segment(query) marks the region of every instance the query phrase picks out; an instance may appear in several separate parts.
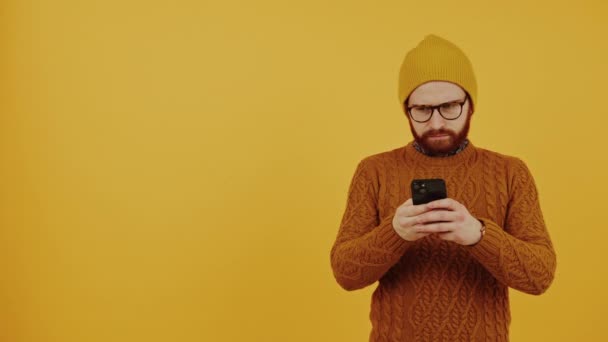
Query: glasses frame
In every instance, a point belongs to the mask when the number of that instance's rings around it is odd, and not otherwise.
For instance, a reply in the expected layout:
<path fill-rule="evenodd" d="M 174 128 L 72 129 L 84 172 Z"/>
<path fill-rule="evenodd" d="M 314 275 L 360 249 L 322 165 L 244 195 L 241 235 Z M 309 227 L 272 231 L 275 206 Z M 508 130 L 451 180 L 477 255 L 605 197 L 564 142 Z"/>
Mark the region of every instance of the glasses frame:
<path fill-rule="evenodd" d="M 427 105 L 421 106 L 414 106 L 406 107 L 406 111 L 410 118 L 415 121 L 419 123 L 424 123 L 430 121 L 436 109 L 441 117 L 446 120 L 455 120 L 459 118 L 462 114 L 464 105 L 469 99 L 468 93 L 463 100 L 459 101 L 452 101 L 446 102 L 433 106 L 425 106 Z M 441 106 L 452 103 L 456 103 L 460 105 L 460 113 L 454 118 L 449 118 L 445 117 L 441 111 Z M 416 120 L 411 113 L 411 109 L 417 107 L 426 107 L 431 109 L 431 113 L 427 119 L 422 121 Z"/>

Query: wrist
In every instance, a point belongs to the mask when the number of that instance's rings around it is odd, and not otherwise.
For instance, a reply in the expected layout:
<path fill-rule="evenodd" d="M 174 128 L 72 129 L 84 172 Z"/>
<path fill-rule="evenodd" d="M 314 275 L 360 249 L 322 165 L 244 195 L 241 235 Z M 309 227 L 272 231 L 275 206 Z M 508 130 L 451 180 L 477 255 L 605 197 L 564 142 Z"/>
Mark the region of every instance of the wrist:
<path fill-rule="evenodd" d="M 478 220 L 480 224 L 479 235 L 479 239 L 474 243 L 469 246 L 474 246 L 480 243 L 485 235 L 486 228 L 485 224 L 482 220 L 475 218 Z"/>

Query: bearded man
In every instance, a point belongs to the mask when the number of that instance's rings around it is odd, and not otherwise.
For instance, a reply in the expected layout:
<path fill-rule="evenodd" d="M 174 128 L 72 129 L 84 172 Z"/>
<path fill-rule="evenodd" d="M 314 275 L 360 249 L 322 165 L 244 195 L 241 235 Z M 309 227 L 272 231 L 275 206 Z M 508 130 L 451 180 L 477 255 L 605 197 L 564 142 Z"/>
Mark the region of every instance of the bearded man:
<path fill-rule="evenodd" d="M 429 35 L 407 54 L 400 70 L 398 92 L 399 101 L 408 120 L 414 140 L 402 147 L 363 158 L 358 164 L 350 183 L 346 206 L 335 242 L 330 252 L 331 266 L 336 280 L 346 290 L 360 289 L 378 282 L 372 297 L 370 317 L 372 328 L 369 341 L 508 341 L 510 317 L 508 288 L 536 295 L 544 293 L 553 281 L 556 267 L 556 257 L 542 214 L 534 179 L 523 160 L 474 146 L 467 137 L 477 98 L 477 85 L 472 66 L 464 52 L 451 42 L 434 35 Z M 411 182 L 416 179 L 444 179 L 448 197 L 421 204 L 413 204 Z"/>

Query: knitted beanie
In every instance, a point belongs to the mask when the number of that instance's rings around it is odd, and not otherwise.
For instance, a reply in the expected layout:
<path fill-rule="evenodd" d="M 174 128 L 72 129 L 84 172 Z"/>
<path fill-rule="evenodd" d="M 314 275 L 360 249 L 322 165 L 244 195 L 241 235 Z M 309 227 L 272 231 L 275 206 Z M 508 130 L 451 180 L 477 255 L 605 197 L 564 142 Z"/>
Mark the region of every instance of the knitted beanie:
<path fill-rule="evenodd" d="M 477 85 L 471 62 L 460 48 L 448 41 L 435 35 L 428 35 L 413 49 L 408 52 L 400 68 L 398 94 L 401 106 L 403 106 L 404 102 L 415 89 L 422 84 L 431 81 L 447 81 L 457 84 L 469 94 L 474 106 L 477 102 Z"/>

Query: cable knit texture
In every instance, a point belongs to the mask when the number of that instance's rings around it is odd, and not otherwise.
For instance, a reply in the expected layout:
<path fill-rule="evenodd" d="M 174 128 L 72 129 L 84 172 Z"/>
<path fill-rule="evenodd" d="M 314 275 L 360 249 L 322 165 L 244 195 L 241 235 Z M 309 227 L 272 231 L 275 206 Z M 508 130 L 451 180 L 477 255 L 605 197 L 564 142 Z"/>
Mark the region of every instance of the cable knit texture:
<path fill-rule="evenodd" d="M 372 327 L 369 341 L 508 341 L 508 330 L 510 322 L 508 287 L 532 294 L 541 294 L 548 288 L 554 277 L 556 262 L 554 250 L 544 222 L 533 177 L 524 163 L 519 159 L 475 147 L 472 143 L 459 154 L 443 158 L 428 157 L 415 150 L 412 143 L 400 148 L 366 157 L 358 164 L 349 188 L 347 203 L 336 240 L 331 251 L 331 264 L 336 280 L 346 290 L 357 290 L 379 281 L 373 294 L 370 316 Z M 465 205 L 473 216 L 483 221 L 486 226 L 486 234 L 480 242 L 473 246 L 463 246 L 439 239 L 434 234 L 411 243 L 402 239 L 391 225 L 396 208 L 411 197 L 410 182 L 417 178 L 442 178 L 446 181 L 448 196 Z"/>

